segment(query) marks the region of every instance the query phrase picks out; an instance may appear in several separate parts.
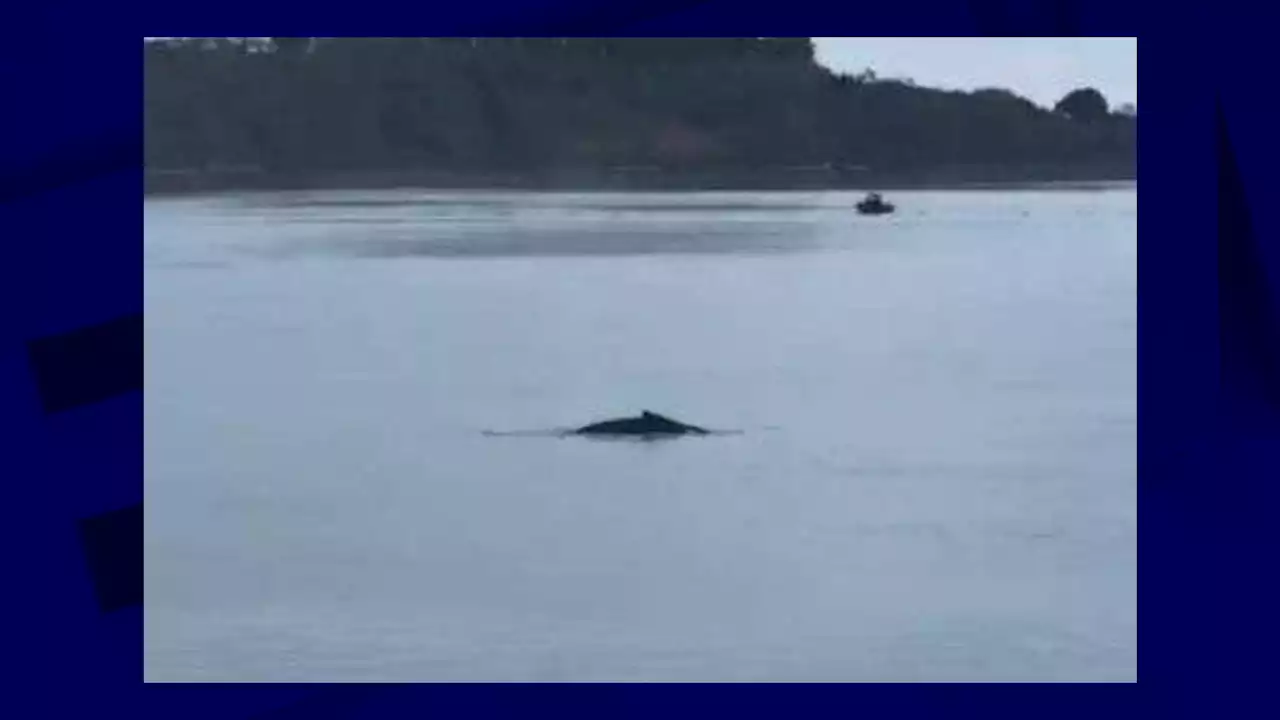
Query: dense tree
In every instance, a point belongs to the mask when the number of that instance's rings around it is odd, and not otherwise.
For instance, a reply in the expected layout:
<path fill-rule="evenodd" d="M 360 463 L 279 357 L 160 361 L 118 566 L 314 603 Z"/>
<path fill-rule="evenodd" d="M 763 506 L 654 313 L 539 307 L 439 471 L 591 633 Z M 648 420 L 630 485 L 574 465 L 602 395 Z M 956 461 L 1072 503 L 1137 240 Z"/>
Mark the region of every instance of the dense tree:
<path fill-rule="evenodd" d="M 1094 88 L 1089 87 L 1073 90 L 1066 95 L 1055 105 L 1055 110 L 1074 120 L 1082 122 L 1096 122 L 1107 118 L 1109 111 L 1108 103 L 1102 93 Z"/>
<path fill-rule="evenodd" d="M 1094 119 L 1101 95 L 1087 89 L 1066 96 L 1055 114 L 1003 89 L 953 93 L 880 78 L 869 72 L 856 77 L 834 75 L 815 62 L 812 44 L 806 38 L 616 39 L 566 38 L 242 38 L 233 39 L 174 39 L 146 44 L 146 161 L 150 171 L 245 167 L 276 173 L 311 176 L 405 170 L 456 173 L 530 173 L 644 167 L 723 172 L 804 166 L 868 166 L 881 171 L 972 164 L 1132 163 L 1137 122 L 1117 115 L 1105 123 L 1071 121 Z"/>

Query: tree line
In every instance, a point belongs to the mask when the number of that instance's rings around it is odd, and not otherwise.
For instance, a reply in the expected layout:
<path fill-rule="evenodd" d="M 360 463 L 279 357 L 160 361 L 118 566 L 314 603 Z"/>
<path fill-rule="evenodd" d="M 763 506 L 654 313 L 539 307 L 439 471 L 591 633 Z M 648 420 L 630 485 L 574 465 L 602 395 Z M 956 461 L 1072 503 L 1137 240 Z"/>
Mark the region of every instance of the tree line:
<path fill-rule="evenodd" d="M 175 38 L 145 43 L 145 161 L 149 172 L 245 167 L 267 173 L 322 176 L 366 172 L 427 170 L 460 173 L 538 173 L 581 170 L 641 170 L 745 172 L 767 169 L 817 167 L 907 171 L 965 165 L 1006 166 L 1091 165 L 1130 169 L 1136 164 L 1136 108 L 1113 113 L 1099 92 L 1083 87 L 1047 109 L 1002 88 L 963 92 L 920 87 L 909 81 L 836 74 L 817 63 L 808 38 L 617 39 L 547 38 Z"/>

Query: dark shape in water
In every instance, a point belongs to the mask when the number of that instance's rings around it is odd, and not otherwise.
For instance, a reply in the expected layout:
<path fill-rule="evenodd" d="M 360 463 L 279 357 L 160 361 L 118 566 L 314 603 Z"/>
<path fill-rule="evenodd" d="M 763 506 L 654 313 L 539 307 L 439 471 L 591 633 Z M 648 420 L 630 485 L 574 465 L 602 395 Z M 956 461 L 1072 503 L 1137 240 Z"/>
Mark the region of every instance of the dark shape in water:
<path fill-rule="evenodd" d="M 571 431 L 567 434 L 578 435 L 605 436 L 650 436 L 673 435 L 709 435 L 710 431 L 700 427 L 686 424 L 646 410 L 640 416 L 607 420 L 586 425 Z"/>
<path fill-rule="evenodd" d="M 894 212 L 895 208 L 893 204 L 885 202 L 879 193 L 869 193 L 865 199 L 856 204 L 857 213 L 873 215 L 888 214 Z"/>
<path fill-rule="evenodd" d="M 743 430 L 708 429 L 683 423 L 649 411 L 643 411 L 639 416 L 606 420 L 575 428 L 553 428 L 541 430 L 483 431 L 484 435 L 492 437 L 566 437 L 581 436 L 602 439 L 636 439 L 640 440 L 667 439 L 688 435 L 743 435 Z"/>

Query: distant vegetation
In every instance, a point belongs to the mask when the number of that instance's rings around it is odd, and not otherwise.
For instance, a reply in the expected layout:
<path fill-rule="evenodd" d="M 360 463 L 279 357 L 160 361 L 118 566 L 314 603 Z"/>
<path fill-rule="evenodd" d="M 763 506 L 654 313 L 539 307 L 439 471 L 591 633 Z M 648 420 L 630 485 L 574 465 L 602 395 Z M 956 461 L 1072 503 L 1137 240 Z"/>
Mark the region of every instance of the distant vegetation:
<path fill-rule="evenodd" d="M 1049 110 L 1000 88 L 960 93 L 916 86 L 909 81 L 834 74 L 818 64 L 808 38 L 754 39 L 220 38 L 145 42 L 145 161 L 152 190 L 207 185 L 215 175 L 228 185 L 299 183 L 338 185 L 394 177 L 436 182 L 541 184 L 658 183 L 684 176 L 732 186 L 740 180 L 768 185 L 851 183 L 864 178 L 1040 179 L 1123 179 L 1136 177 L 1136 107 L 1113 113 L 1097 90 L 1080 89 Z"/>

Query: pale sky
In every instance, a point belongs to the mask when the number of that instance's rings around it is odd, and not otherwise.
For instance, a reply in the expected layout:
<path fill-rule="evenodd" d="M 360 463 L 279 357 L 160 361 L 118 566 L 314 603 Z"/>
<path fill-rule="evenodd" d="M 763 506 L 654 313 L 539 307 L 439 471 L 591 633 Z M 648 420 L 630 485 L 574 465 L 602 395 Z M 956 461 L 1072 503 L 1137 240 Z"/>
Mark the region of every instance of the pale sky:
<path fill-rule="evenodd" d="M 870 67 L 881 77 L 909 77 L 919 85 L 966 90 L 987 87 L 1004 87 L 1041 105 L 1050 107 L 1071 89 L 1090 85 L 1102 92 L 1112 106 L 1137 101 L 1137 38 L 813 38 L 819 61 L 836 72 L 856 74 Z"/>

